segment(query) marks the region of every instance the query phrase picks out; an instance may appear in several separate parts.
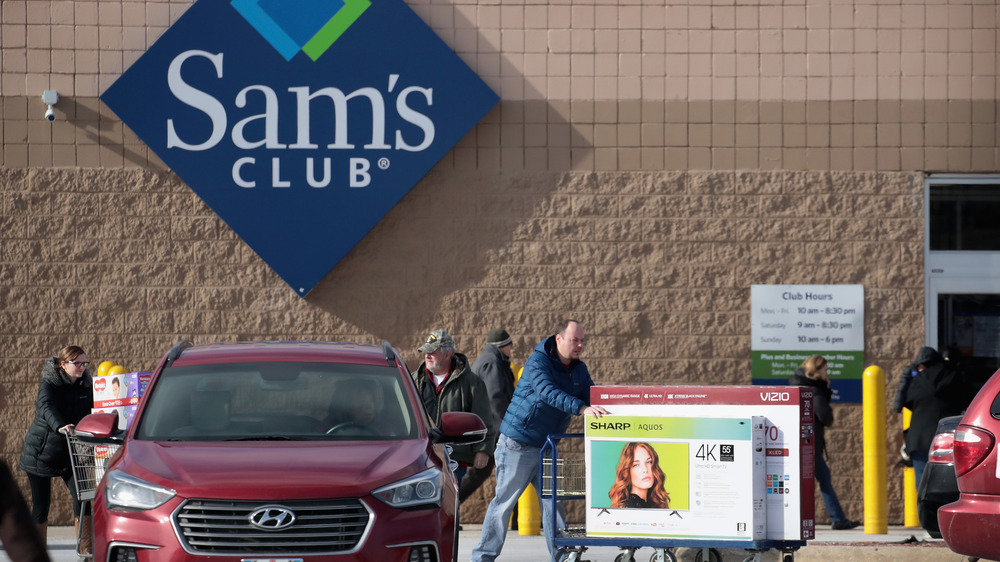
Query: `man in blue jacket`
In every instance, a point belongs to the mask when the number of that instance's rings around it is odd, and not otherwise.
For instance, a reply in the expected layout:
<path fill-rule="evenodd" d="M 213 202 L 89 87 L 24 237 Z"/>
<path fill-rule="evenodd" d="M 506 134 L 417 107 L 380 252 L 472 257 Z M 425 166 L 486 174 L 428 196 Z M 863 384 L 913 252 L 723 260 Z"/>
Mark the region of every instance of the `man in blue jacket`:
<path fill-rule="evenodd" d="M 494 561 L 500 553 L 505 540 L 508 522 L 519 498 L 530 482 L 541 495 L 540 449 L 550 434 L 564 433 L 573 415 L 591 415 L 598 418 L 608 413 L 603 407 L 589 405 L 592 380 L 586 365 L 579 359 L 585 343 L 583 326 L 573 319 L 562 323 L 558 332 L 539 343 L 527 361 L 501 425 L 500 434 L 494 456 L 496 465 L 496 493 L 489 505 L 484 519 L 481 539 L 472 552 L 472 562 Z M 553 559 L 558 559 L 553 543 L 552 502 L 540 499 L 546 542 Z M 560 513 L 556 527 L 565 527 Z"/>

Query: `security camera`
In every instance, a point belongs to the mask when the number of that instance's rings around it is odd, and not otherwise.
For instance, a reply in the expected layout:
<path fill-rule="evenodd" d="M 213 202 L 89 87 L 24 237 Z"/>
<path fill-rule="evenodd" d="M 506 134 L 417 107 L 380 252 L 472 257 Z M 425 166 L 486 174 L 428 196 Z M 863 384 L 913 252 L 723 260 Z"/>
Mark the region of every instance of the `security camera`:
<path fill-rule="evenodd" d="M 59 98 L 58 92 L 54 90 L 44 90 L 42 96 L 42 101 L 47 105 L 47 109 L 44 115 L 45 119 L 50 122 L 54 122 L 56 118 L 56 114 L 53 107 L 58 102 Z"/>

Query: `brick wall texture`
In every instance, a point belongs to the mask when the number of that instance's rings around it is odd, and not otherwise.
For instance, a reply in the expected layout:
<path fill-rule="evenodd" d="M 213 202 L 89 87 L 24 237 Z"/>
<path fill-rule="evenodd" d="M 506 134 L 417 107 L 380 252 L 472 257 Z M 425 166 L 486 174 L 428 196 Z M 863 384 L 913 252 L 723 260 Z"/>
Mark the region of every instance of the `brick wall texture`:
<path fill-rule="evenodd" d="M 586 360 L 599 384 L 749 384 L 750 374 L 750 287 L 754 284 L 860 284 L 865 286 L 865 362 L 886 369 L 890 401 L 896 375 L 924 340 L 924 173 L 998 172 L 998 5 L 991 0 L 787 1 L 409 1 L 410 6 L 503 98 L 500 104 L 441 161 L 309 295 L 300 299 L 97 98 L 191 4 L 187 1 L 3 1 L 0 10 L 0 340 L 9 355 L 0 365 L 0 456 L 15 465 L 33 409 L 42 360 L 69 343 L 83 346 L 94 363 L 110 359 L 132 370 L 150 370 L 174 342 L 298 338 L 393 342 L 415 368 L 418 344 L 433 327 L 449 328 L 462 352 L 477 356 L 487 330 L 504 325 L 513 336 L 517 362 L 564 317 L 579 318 L 587 330 Z M 850 518 L 863 517 L 861 406 L 836 405 L 837 422 L 828 437 L 835 486 Z M 888 413 L 889 522 L 903 523 L 902 472 L 895 464 L 901 434 L 898 416 Z M 490 484 L 462 509 L 465 522 L 481 522 Z M 39 95 L 47 88 L 60 91 L 56 122 L 47 123 Z M 52 522 L 69 522 L 68 495 L 57 486 Z M 303 241 L 322 253 L 323 240 Z M 827 520 L 817 493 L 818 520 Z"/>
<path fill-rule="evenodd" d="M 476 357 L 488 329 L 503 325 L 513 334 L 518 362 L 564 317 L 578 318 L 588 330 L 587 363 L 600 384 L 748 384 L 750 376 L 750 286 L 754 284 L 863 284 L 866 292 L 865 359 L 895 374 L 922 343 L 922 178 L 920 174 L 875 172 L 491 172 L 440 170 L 430 173 L 305 300 L 298 297 L 172 173 L 140 170 L 1 169 L 0 340 L 10 352 L 0 371 L 5 389 L 1 431 L 4 458 L 15 461 L 31 415 L 42 359 L 69 342 L 83 346 L 92 361 L 113 360 L 131 370 L 149 370 L 178 339 L 198 341 L 305 338 L 375 342 L 384 337 L 399 347 L 413 369 L 421 360 L 415 349 L 429 330 L 444 326 L 455 334 L 459 350 Z M 832 464 L 842 501 L 852 516 L 862 515 L 861 408 L 842 404 L 831 437 Z M 898 445 L 896 415 L 890 417 L 890 462 Z M 900 520 L 900 489 L 893 488 L 892 517 Z M 483 515 L 470 506 L 464 515 L 470 522 Z M 890 482 L 902 476 L 894 468 Z"/>

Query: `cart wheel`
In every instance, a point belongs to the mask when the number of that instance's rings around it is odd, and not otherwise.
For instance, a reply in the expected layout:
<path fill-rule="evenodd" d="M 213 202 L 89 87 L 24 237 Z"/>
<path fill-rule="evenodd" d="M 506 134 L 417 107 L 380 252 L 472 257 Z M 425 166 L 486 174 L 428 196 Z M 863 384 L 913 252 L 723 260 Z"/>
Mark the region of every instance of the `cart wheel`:
<path fill-rule="evenodd" d="M 706 549 L 702 548 L 695 549 L 694 562 L 722 562 L 722 557 L 720 552 L 714 548 L 707 549 L 708 553 L 708 559 L 704 558 L 704 553 Z"/>
<path fill-rule="evenodd" d="M 652 562 L 677 562 L 677 558 L 673 552 L 669 549 L 661 548 L 657 548 L 651 556 L 649 560 Z"/>
<path fill-rule="evenodd" d="M 783 553 L 782 558 L 782 562 L 793 562 L 794 560 L 794 555 L 791 553 Z"/>
<path fill-rule="evenodd" d="M 614 562 L 637 562 L 637 559 L 635 557 L 636 547 L 620 547 L 624 552 L 619 553 L 615 558 Z"/>

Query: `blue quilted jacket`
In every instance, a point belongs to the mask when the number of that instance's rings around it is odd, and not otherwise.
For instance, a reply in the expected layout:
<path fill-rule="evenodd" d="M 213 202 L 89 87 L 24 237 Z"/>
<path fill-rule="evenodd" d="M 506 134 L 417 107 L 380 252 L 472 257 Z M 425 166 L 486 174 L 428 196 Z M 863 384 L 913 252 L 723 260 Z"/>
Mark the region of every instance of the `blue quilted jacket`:
<path fill-rule="evenodd" d="M 576 359 L 567 367 L 561 362 L 556 349 L 554 334 L 538 344 L 527 361 L 501 425 L 501 433 L 520 443 L 536 447 L 542 447 L 549 434 L 563 433 L 567 428 L 572 415 L 577 415 L 582 407 L 589 405 L 589 392 L 593 382 L 585 363 Z"/>

